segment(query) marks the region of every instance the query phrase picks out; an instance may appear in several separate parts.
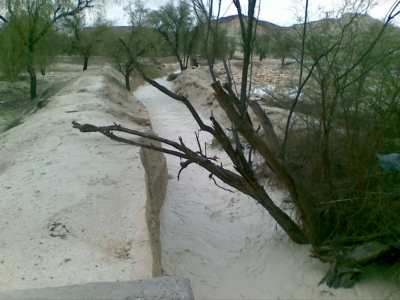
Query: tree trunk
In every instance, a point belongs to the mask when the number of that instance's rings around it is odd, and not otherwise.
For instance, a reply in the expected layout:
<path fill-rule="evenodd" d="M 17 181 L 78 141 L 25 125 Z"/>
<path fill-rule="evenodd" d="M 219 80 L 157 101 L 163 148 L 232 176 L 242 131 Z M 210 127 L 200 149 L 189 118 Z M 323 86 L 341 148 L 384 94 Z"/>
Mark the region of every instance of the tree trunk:
<path fill-rule="evenodd" d="M 322 175 L 326 183 L 329 190 L 329 193 L 332 193 L 333 187 L 332 182 L 331 169 L 330 148 L 330 132 L 328 128 L 327 129 L 325 124 L 323 128 L 322 145 L 321 157 L 322 165 Z"/>
<path fill-rule="evenodd" d="M 187 69 L 188 68 L 190 56 L 189 55 L 185 57 L 184 62 L 184 68 Z"/>
<path fill-rule="evenodd" d="M 264 207 L 279 225 L 287 234 L 292 241 L 299 244 L 306 244 L 310 243 L 310 240 L 303 231 L 282 209 L 275 205 L 271 198 L 268 195 L 263 188 L 260 187 L 256 193 L 257 195 L 252 196 L 257 200 L 257 202 Z"/>
<path fill-rule="evenodd" d="M 265 142 L 273 152 L 275 154 L 274 155 L 278 156 L 279 152 L 279 143 L 280 145 L 279 139 L 274 129 L 271 121 L 257 101 L 249 101 L 249 105 L 257 117 L 260 123 L 263 130 L 263 137 Z"/>
<path fill-rule="evenodd" d="M 35 44 L 34 44 L 32 32 L 29 32 L 28 45 L 28 50 L 26 60 L 27 58 L 26 64 L 27 62 L 27 71 L 30 77 L 30 96 L 31 100 L 34 100 L 37 96 L 37 79 L 35 67 L 35 62 L 34 58 L 35 58 L 34 54 L 35 50 Z"/>
<path fill-rule="evenodd" d="M 281 68 L 283 69 L 285 66 L 285 61 L 286 57 L 284 56 L 282 56 L 281 59 Z"/>
<path fill-rule="evenodd" d="M 88 69 L 88 65 L 89 57 L 85 56 L 84 59 L 83 67 L 83 71 L 86 71 Z"/>
<path fill-rule="evenodd" d="M 128 91 L 131 91 L 130 75 L 130 72 L 126 72 L 124 75 L 125 79 L 125 86 Z"/>
<path fill-rule="evenodd" d="M 33 55 L 33 51 L 34 50 L 30 49 L 31 50 L 29 54 L 28 52 L 28 60 L 27 71 L 29 75 L 30 79 L 30 96 L 31 100 L 34 100 L 37 96 L 37 80 L 36 71 L 34 65 Z"/>
<path fill-rule="evenodd" d="M 31 66 L 29 68 L 28 66 L 28 71 L 30 78 L 30 96 L 31 100 L 34 100 L 37 96 L 37 80 L 36 73 L 35 69 Z"/>
<path fill-rule="evenodd" d="M 175 55 L 178 61 L 180 68 L 181 71 L 187 70 L 186 69 L 185 65 L 182 59 L 177 52 Z"/>
<path fill-rule="evenodd" d="M 318 243 L 320 236 L 319 232 L 320 218 L 312 202 L 298 193 L 298 188 L 293 178 L 266 143 L 256 132 L 248 119 L 242 118 L 232 103 L 236 103 L 239 101 L 226 92 L 219 83 L 214 83 L 212 86 L 215 92 L 217 100 L 221 107 L 226 113 L 231 122 L 237 126 L 238 131 L 247 141 L 264 159 L 269 168 L 274 172 L 280 182 L 285 185 L 291 196 L 293 202 L 298 209 L 303 223 L 304 232 L 298 227 L 294 226 L 295 223 L 282 211 L 278 211 L 279 208 L 274 205 L 272 201 L 265 201 L 269 197 L 265 192 L 262 192 L 260 187 L 256 187 L 257 191 L 257 195 L 251 195 L 261 203 L 270 213 L 279 224 L 288 234 L 294 241 L 300 243 L 303 239 L 303 243 L 307 240 L 313 243 Z M 229 155 L 232 156 L 232 161 L 236 160 L 235 155 Z M 224 146 L 224 150 L 228 153 L 228 149 Z M 236 162 L 239 166 L 240 161 Z M 250 177 L 250 184 L 252 179 Z"/>

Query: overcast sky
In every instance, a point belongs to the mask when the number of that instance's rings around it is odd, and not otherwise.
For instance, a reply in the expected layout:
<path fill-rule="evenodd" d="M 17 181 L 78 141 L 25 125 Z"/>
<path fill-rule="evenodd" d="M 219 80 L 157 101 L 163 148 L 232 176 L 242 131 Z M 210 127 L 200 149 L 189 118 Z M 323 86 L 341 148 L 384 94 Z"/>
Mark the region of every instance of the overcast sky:
<path fill-rule="evenodd" d="M 305 2 L 304 0 L 261 0 L 260 19 L 264 20 L 283 26 L 291 25 L 297 23 L 296 16 Z M 123 10 L 123 5 L 117 5 L 115 1 L 111 0 L 107 0 L 106 12 L 107 18 L 113 21 L 115 25 L 127 25 L 127 17 Z M 324 10 L 330 10 L 338 6 L 339 3 L 343 3 L 343 0 L 309 0 L 310 4 L 310 10 L 312 15 L 312 19 L 318 19 L 319 17 L 316 13 L 320 7 Z M 386 13 L 395 0 L 376 0 L 377 4 L 375 6 L 370 12 L 371 16 L 378 19 L 383 19 Z M 222 14 L 224 16 L 235 14 L 235 8 L 231 0 L 222 0 L 223 7 Z M 144 0 L 145 4 L 147 8 L 154 9 L 168 2 L 168 0 Z M 241 1 L 244 3 L 248 1 Z"/>

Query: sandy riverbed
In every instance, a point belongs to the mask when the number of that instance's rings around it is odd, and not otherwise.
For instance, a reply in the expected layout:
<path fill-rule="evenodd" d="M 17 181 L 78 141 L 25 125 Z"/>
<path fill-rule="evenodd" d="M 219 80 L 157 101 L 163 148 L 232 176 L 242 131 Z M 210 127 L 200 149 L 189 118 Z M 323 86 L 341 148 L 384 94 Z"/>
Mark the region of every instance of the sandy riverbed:
<path fill-rule="evenodd" d="M 179 168 L 179 160 L 168 156 L 167 161 L 170 178 L 165 204 L 162 210 L 161 217 L 162 264 L 165 274 L 181 276 L 191 279 L 196 299 L 364 299 L 396 299 L 400 298 L 398 286 L 380 279 L 369 279 L 361 282 L 351 289 L 330 289 L 318 283 L 327 270 L 328 266 L 309 256 L 310 247 L 297 245 L 289 241 L 285 235 L 263 208 L 258 205 L 251 199 L 238 193 L 229 193 L 218 188 L 209 181 L 207 172 L 196 166 L 192 166 L 184 170 L 179 183 L 176 178 Z M 175 139 L 181 135 L 186 145 L 196 147 L 194 136 L 197 127 L 183 105 L 169 98 L 150 86 L 143 86 L 136 91 L 135 96 L 144 103 L 150 114 L 155 132 L 164 137 Z M 270 187 L 271 195 L 278 203 L 286 196 L 285 192 Z M 216 151 L 223 163 L 229 164 L 223 154 Z M 171 83 L 161 80 L 162 84 L 172 88 Z M 209 136 L 202 136 L 203 141 L 211 142 Z"/>

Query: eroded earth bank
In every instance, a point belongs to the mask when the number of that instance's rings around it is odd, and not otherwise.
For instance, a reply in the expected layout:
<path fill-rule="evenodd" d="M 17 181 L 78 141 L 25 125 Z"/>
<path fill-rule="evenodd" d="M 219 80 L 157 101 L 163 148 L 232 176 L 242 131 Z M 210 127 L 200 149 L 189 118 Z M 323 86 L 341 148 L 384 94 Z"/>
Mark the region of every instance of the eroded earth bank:
<path fill-rule="evenodd" d="M 393 284 L 372 278 L 360 282 L 352 289 L 331 289 L 318 283 L 327 271 L 328 266 L 311 257 L 309 247 L 296 245 L 289 240 L 263 208 L 253 200 L 236 192 L 232 194 L 217 187 L 209 179 L 208 173 L 199 167 L 192 165 L 183 171 L 178 182 L 177 177 L 180 165 L 179 158 L 167 157 L 169 180 L 166 199 L 161 214 L 162 267 L 165 274 L 182 276 L 191 280 L 196 299 L 361 299 L 395 299 L 399 297 L 398 288 Z M 180 135 L 186 145 L 198 149 L 194 134 L 198 129 L 189 113 L 182 104 L 169 98 L 150 86 L 142 86 L 134 93 L 138 99 L 144 103 L 150 114 L 154 130 L 161 136 L 176 140 Z M 192 70 L 188 70 L 172 83 L 160 78 L 159 82 L 187 96 L 207 121 L 211 111 L 223 122 L 224 115 L 213 99 L 206 68 L 202 67 Z M 282 132 L 283 119 L 288 113 L 281 109 L 265 107 L 274 123 L 275 131 Z M 217 147 L 213 147 L 211 137 L 203 134 L 201 138 L 202 143 L 207 142 L 209 154 L 213 151 L 225 166 L 229 166 L 227 159 Z M 284 205 L 287 194 L 266 180 L 267 188 L 276 202 Z"/>
<path fill-rule="evenodd" d="M 23 123 L 0 135 L 0 290 L 50 287 L 108 281 L 112 282 L 150 278 L 160 274 L 158 227 L 158 214 L 166 182 L 165 162 L 162 156 L 111 141 L 98 134 L 82 134 L 70 126 L 73 120 L 103 125 L 119 122 L 139 130 L 151 130 L 149 119 L 144 107 L 123 89 L 123 82 L 118 73 L 109 67 L 104 67 L 85 72 L 69 83 L 52 97 L 46 106 L 24 119 Z M 153 178 L 157 181 L 157 190 Z"/>

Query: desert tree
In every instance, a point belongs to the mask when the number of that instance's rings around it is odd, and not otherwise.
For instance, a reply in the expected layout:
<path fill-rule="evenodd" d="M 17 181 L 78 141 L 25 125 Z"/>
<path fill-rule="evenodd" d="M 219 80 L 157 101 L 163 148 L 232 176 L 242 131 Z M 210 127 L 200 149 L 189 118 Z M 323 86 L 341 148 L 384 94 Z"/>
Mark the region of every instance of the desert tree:
<path fill-rule="evenodd" d="M 150 10 L 145 7 L 145 3 L 141 0 L 133 0 L 135 1 L 130 1 L 126 4 L 125 8 L 128 12 L 130 23 L 132 27 L 141 27 L 150 25 L 149 22 L 149 16 Z"/>
<path fill-rule="evenodd" d="M 10 80 L 14 80 L 24 71 L 25 61 L 25 55 L 23 42 L 19 37 L 17 30 L 17 28 L 13 22 L 9 22 L 0 32 L 0 53 L 2 54 L 0 60 L 0 69 L 3 75 L 3 78 Z M 35 67 L 39 69 L 43 76 L 45 75 L 47 66 L 52 62 L 55 56 L 61 53 L 65 49 L 66 43 L 65 44 L 66 37 L 63 32 L 59 31 L 56 27 L 51 27 L 48 32 L 37 45 L 37 50 L 35 54 Z"/>
<path fill-rule="evenodd" d="M 132 76 L 136 70 L 136 61 L 141 60 L 143 65 L 144 56 L 150 57 L 157 52 L 157 47 L 155 41 L 158 39 L 153 35 L 154 33 L 148 30 L 148 28 L 139 27 L 135 28 L 132 28 L 130 32 L 123 34 L 115 39 L 113 45 L 111 45 L 109 49 L 110 55 L 116 68 L 125 78 L 125 86 L 128 91 L 132 90 L 131 84 Z"/>
<path fill-rule="evenodd" d="M 259 56 L 259 60 L 261 61 L 267 57 L 267 56 L 271 51 L 271 43 L 269 35 L 265 34 L 261 35 L 256 36 L 255 49 L 256 54 L 260 55 Z"/>
<path fill-rule="evenodd" d="M 61 54 L 65 51 L 68 46 L 67 42 L 68 38 L 66 34 L 61 30 L 53 26 L 45 36 L 40 41 L 37 46 L 35 57 L 35 63 L 40 72 L 42 76 L 45 76 L 46 74 L 47 67 L 55 60 L 56 56 Z"/>
<path fill-rule="evenodd" d="M 318 203 L 318 209 L 324 220 L 328 224 L 326 233 L 328 237 L 323 251 L 321 246 L 316 251 L 326 260 L 336 260 L 337 264 L 325 279 L 328 284 L 333 286 L 343 284 L 336 277 L 340 264 L 357 265 L 361 268 L 362 265 L 388 253 L 391 243 L 397 243 L 398 210 L 392 200 L 399 196 L 392 179 L 377 168 L 376 155 L 392 148 L 385 147 L 385 141 L 394 142 L 392 133 L 398 128 L 394 123 L 397 119 L 394 115 L 399 102 L 396 70 L 398 63 L 399 48 L 398 44 L 399 34 L 398 30 L 389 24 L 399 15 L 399 1 L 395 2 L 383 22 L 375 21 L 366 14 L 371 4 L 369 1 L 351 1 L 351 14 L 346 6 L 338 12 L 337 18 L 325 18 L 321 21 L 308 24 L 306 33 L 299 27 L 299 40 L 296 60 L 303 68 L 298 84 L 298 92 L 292 104 L 286 126 L 286 133 L 283 140 L 282 155 L 289 170 L 297 179 L 298 185 L 308 192 L 306 196 Z M 303 117 L 307 120 L 305 128 L 301 130 L 289 126 L 295 107 L 312 107 Z M 370 250 L 365 250 L 363 260 L 344 258 L 343 253 L 351 252 L 350 248 L 356 245 L 370 245 L 374 245 L 375 254 Z M 356 268 L 350 273 L 353 277 L 360 269 Z"/>
<path fill-rule="evenodd" d="M 13 26 L 16 33 L 23 47 L 24 56 L 23 59 L 25 69 L 29 76 L 30 80 L 30 95 L 31 99 L 37 98 L 37 73 L 35 59 L 38 45 L 56 23 L 65 18 L 79 13 L 85 9 L 92 6 L 95 0 L 69 0 L 65 1 L 57 0 L 4 0 L 0 2 L 1 8 L 4 14 L 0 14 L 0 18 L 3 28 L 9 26 Z"/>
<path fill-rule="evenodd" d="M 79 13 L 69 17 L 65 19 L 65 27 L 69 29 L 72 34 L 73 38 L 72 43 L 72 47 L 81 57 L 83 61 L 83 66 L 82 70 L 86 71 L 88 67 L 90 57 L 95 54 L 100 45 L 103 41 L 105 36 L 106 31 L 109 30 L 109 24 L 100 16 L 97 17 L 94 23 L 89 27 L 86 20 L 87 16 L 83 13 Z"/>
<path fill-rule="evenodd" d="M 184 0 L 179 0 L 177 4 L 170 2 L 156 10 L 149 13 L 149 21 L 152 27 L 163 37 L 179 64 L 181 70 L 185 70 L 188 66 L 190 58 L 195 48 L 195 43 L 198 36 L 198 27 L 196 26 L 191 6 Z"/>
<path fill-rule="evenodd" d="M 132 3 L 128 3 L 126 8 L 129 12 L 129 16 L 131 25 L 130 30 L 117 36 L 109 36 L 107 45 L 109 55 L 112 59 L 115 67 L 125 78 L 125 86 L 128 91 L 132 91 L 131 82 L 132 76 L 135 71 L 135 62 L 144 58 L 152 58 L 158 53 L 163 44 L 158 33 L 148 26 L 149 22 L 148 18 L 149 10 L 145 8 L 144 4 L 141 0 L 137 0 Z"/>
<path fill-rule="evenodd" d="M 284 29 L 283 29 L 273 32 L 272 38 L 271 49 L 272 54 L 280 59 L 281 63 L 281 68 L 284 68 L 286 64 L 286 60 L 292 56 L 293 56 L 294 44 L 294 40 L 289 31 L 288 32 L 284 32 L 283 33 Z"/>
<path fill-rule="evenodd" d="M 349 75 L 354 74 L 359 71 L 359 67 L 367 62 L 371 55 L 390 25 L 399 13 L 399 4 L 396 0 L 382 23 L 375 24 L 378 29 L 374 32 L 369 32 L 367 40 L 360 30 L 360 20 L 365 20 L 365 14 L 372 5 L 372 1 L 366 0 L 356 0 L 354 1 L 346 1 L 344 5 L 338 10 L 336 18 L 332 18 L 328 13 L 320 22 L 310 23 L 307 22 L 308 14 L 306 13 L 303 26 L 297 26 L 296 30 L 297 38 L 294 36 L 294 46 L 292 56 L 300 66 L 300 73 L 297 88 L 297 92 L 292 104 L 286 124 L 284 138 L 282 144 L 282 156 L 285 157 L 285 150 L 290 132 L 290 128 L 294 110 L 295 110 L 298 104 L 305 86 L 310 83 L 312 77 L 316 78 L 318 72 L 326 73 L 326 76 L 333 76 L 332 72 L 335 68 L 339 70 L 338 80 L 343 82 L 348 79 Z M 355 43 L 362 38 L 365 39 L 361 42 Z M 376 62 L 370 65 L 376 68 Z M 370 24 L 363 24 L 368 28 Z M 306 1 L 306 7 L 308 7 L 308 1 Z M 348 87 L 352 84 L 344 84 Z M 321 91 L 326 89 L 321 87 Z M 345 49 L 349 47 L 352 49 Z"/>
<path fill-rule="evenodd" d="M 307 33 L 299 28 L 300 41 L 297 50 L 297 57 L 293 56 L 297 60 L 301 67 L 298 85 L 298 92 L 293 102 L 287 122 L 285 135 L 282 145 L 282 155 L 284 156 L 292 116 L 298 102 L 301 93 L 306 86 L 311 86 L 311 83 L 318 86 L 318 96 L 314 97 L 321 109 L 319 118 L 322 129 L 324 154 L 325 170 L 329 170 L 329 137 L 332 127 L 332 120 L 339 104 L 339 98 L 347 88 L 351 88 L 359 79 L 363 79 L 377 66 L 377 62 L 389 54 L 392 55 L 397 51 L 389 48 L 387 53 L 380 53 L 377 58 L 373 56 L 374 51 L 393 20 L 398 16 L 399 8 L 398 1 L 394 4 L 383 23 L 374 23 L 375 32 L 369 31 L 362 28 L 371 28 L 371 19 L 367 17 L 366 13 L 371 6 L 371 1 L 348 1 L 339 11 L 336 19 L 327 17 L 312 26 L 305 23 L 303 28 L 309 27 Z M 353 13 L 348 13 L 349 7 Z M 304 64 L 305 59 L 309 62 Z"/>
<path fill-rule="evenodd" d="M 213 62 L 232 59 L 233 56 L 237 48 L 236 41 L 234 37 L 230 36 L 225 28 L 220 28 L 215 31 L 215 36 L 213 36 L 213 39 L 207 38 L 206 27 L 203 23 L 200 27 L 198 37 L 198 43 L 196 43 L 196 49 L 200 56 L 207 58 L 211 58 L 215 61 Z"/>
<path fill-rule="evenodd" d="M 232 59 L 233 56 L 236 50 L 236 42 L 234 37 L 229 36 L 226 30 L 221 28 L 216 32 L 215 41 L 211 47 L 213 50 L 212 56 L 217 59 Z"/>

